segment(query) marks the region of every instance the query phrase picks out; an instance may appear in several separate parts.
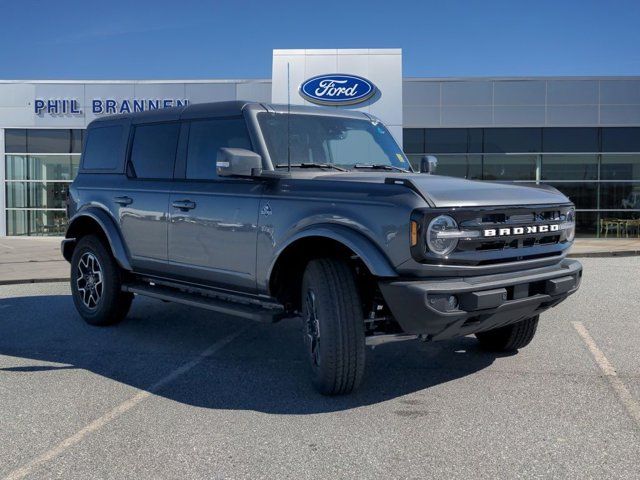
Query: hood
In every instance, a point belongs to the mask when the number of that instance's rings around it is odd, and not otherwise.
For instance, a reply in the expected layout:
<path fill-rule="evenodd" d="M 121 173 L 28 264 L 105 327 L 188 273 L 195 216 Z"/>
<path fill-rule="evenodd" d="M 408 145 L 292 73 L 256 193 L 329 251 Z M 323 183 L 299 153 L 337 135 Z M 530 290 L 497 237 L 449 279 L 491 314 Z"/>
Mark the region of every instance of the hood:
<path fill-rule="evenodd" d="M 320 175 L 318 179 L 370 182 L 374 183 L 383 183 L 391 179 L 410 183 L 421 195 L 436 207 L 512 206 L 569 203 L 569 199 L 554 188 L 545 185 L 535 186 L 526 186 L 521 184 L 466 180 L 459 178 L 425 174 L 398 174 L 391 172 L 372 172 L 370 173 Z"/>

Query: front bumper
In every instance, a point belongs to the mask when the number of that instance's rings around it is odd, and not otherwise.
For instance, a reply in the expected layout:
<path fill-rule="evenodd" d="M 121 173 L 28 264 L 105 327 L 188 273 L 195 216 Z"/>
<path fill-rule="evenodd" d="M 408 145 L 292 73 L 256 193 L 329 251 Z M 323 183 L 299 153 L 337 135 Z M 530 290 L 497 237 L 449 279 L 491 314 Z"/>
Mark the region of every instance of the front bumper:
<path fill-rule="evenodd" d="M 523 271 L 491 275 L 428 280 L 400 280 L 380 281 L 379 285 L 383 296 L 393 316 L 405 333 L 425 335 L 428 339 L 437 340 L 462 336 L 507 325 L 537 315 L 561 302 L 578 289 L 582 273 L 582 266 L 578 261 L 565 259 L 556 265 Z"/>

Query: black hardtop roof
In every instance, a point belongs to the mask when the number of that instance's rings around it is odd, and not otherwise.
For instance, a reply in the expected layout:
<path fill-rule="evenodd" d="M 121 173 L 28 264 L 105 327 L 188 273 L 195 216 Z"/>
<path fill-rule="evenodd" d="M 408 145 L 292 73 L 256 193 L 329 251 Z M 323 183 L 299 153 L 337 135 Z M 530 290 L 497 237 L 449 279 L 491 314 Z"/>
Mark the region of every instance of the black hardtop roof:
<path fill-rule="evenodd" d="M 317 107 L 293 105 L 289 106 L 237 100 L 235 101 L 227 101 L 204 103 L 196 103 L 183 106 L 164 108 L 133 113 L 108 115 L 94 120 L 89 124 L 88 128 L 102 125 L 127 122 L 132 124 L 172 121 L 220 116 L 237 116 L 242 115 L 242 111 L 248 106 L 262 110 L 283 113 L 289 112 L 294 113 L 320 114 L 354 118 L 373 118 L 361 112 L 350 110 L 341 110 L 329 107 Z"/>

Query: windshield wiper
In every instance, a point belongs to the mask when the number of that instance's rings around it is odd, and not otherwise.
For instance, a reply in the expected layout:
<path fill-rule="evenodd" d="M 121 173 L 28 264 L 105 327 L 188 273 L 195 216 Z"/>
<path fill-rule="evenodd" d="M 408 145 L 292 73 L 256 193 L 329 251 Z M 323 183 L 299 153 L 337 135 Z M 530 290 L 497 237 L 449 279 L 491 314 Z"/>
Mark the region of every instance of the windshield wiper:
<path fill-rule="evenodd" d="M 311 162 L 307 163 L 293 163 L 290 165 L 292 168 L 327 168 L 336 170 L 341 171 L 347 171 L 346 169 L 333 164 L 327 163 L 316 163 Z M 278 164 L 275 168 L 287 168 L 290 166 L 285 164 Z"/>
<path fill-rule="evenodd" d="M 355 169 L 364 169 L 385 170 L 389 170 L 398 171 L 406 173 L 410 173 L 410 171 L 406 169 L 397 166 L 385 164 L 356 164 L 352 167 Z"/>

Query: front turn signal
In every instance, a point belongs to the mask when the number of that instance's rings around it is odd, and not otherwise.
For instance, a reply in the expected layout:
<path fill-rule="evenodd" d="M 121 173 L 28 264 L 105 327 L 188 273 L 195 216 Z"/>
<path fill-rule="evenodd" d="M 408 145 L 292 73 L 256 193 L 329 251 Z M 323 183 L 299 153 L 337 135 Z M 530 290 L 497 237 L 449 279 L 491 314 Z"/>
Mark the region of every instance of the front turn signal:
<path fill-rule="evenodd" d="M 416 221 L 412 221 L 410 222 L 411 226 L 411 246 L 416 246 L 418 242 L 418 225 Z"/>

